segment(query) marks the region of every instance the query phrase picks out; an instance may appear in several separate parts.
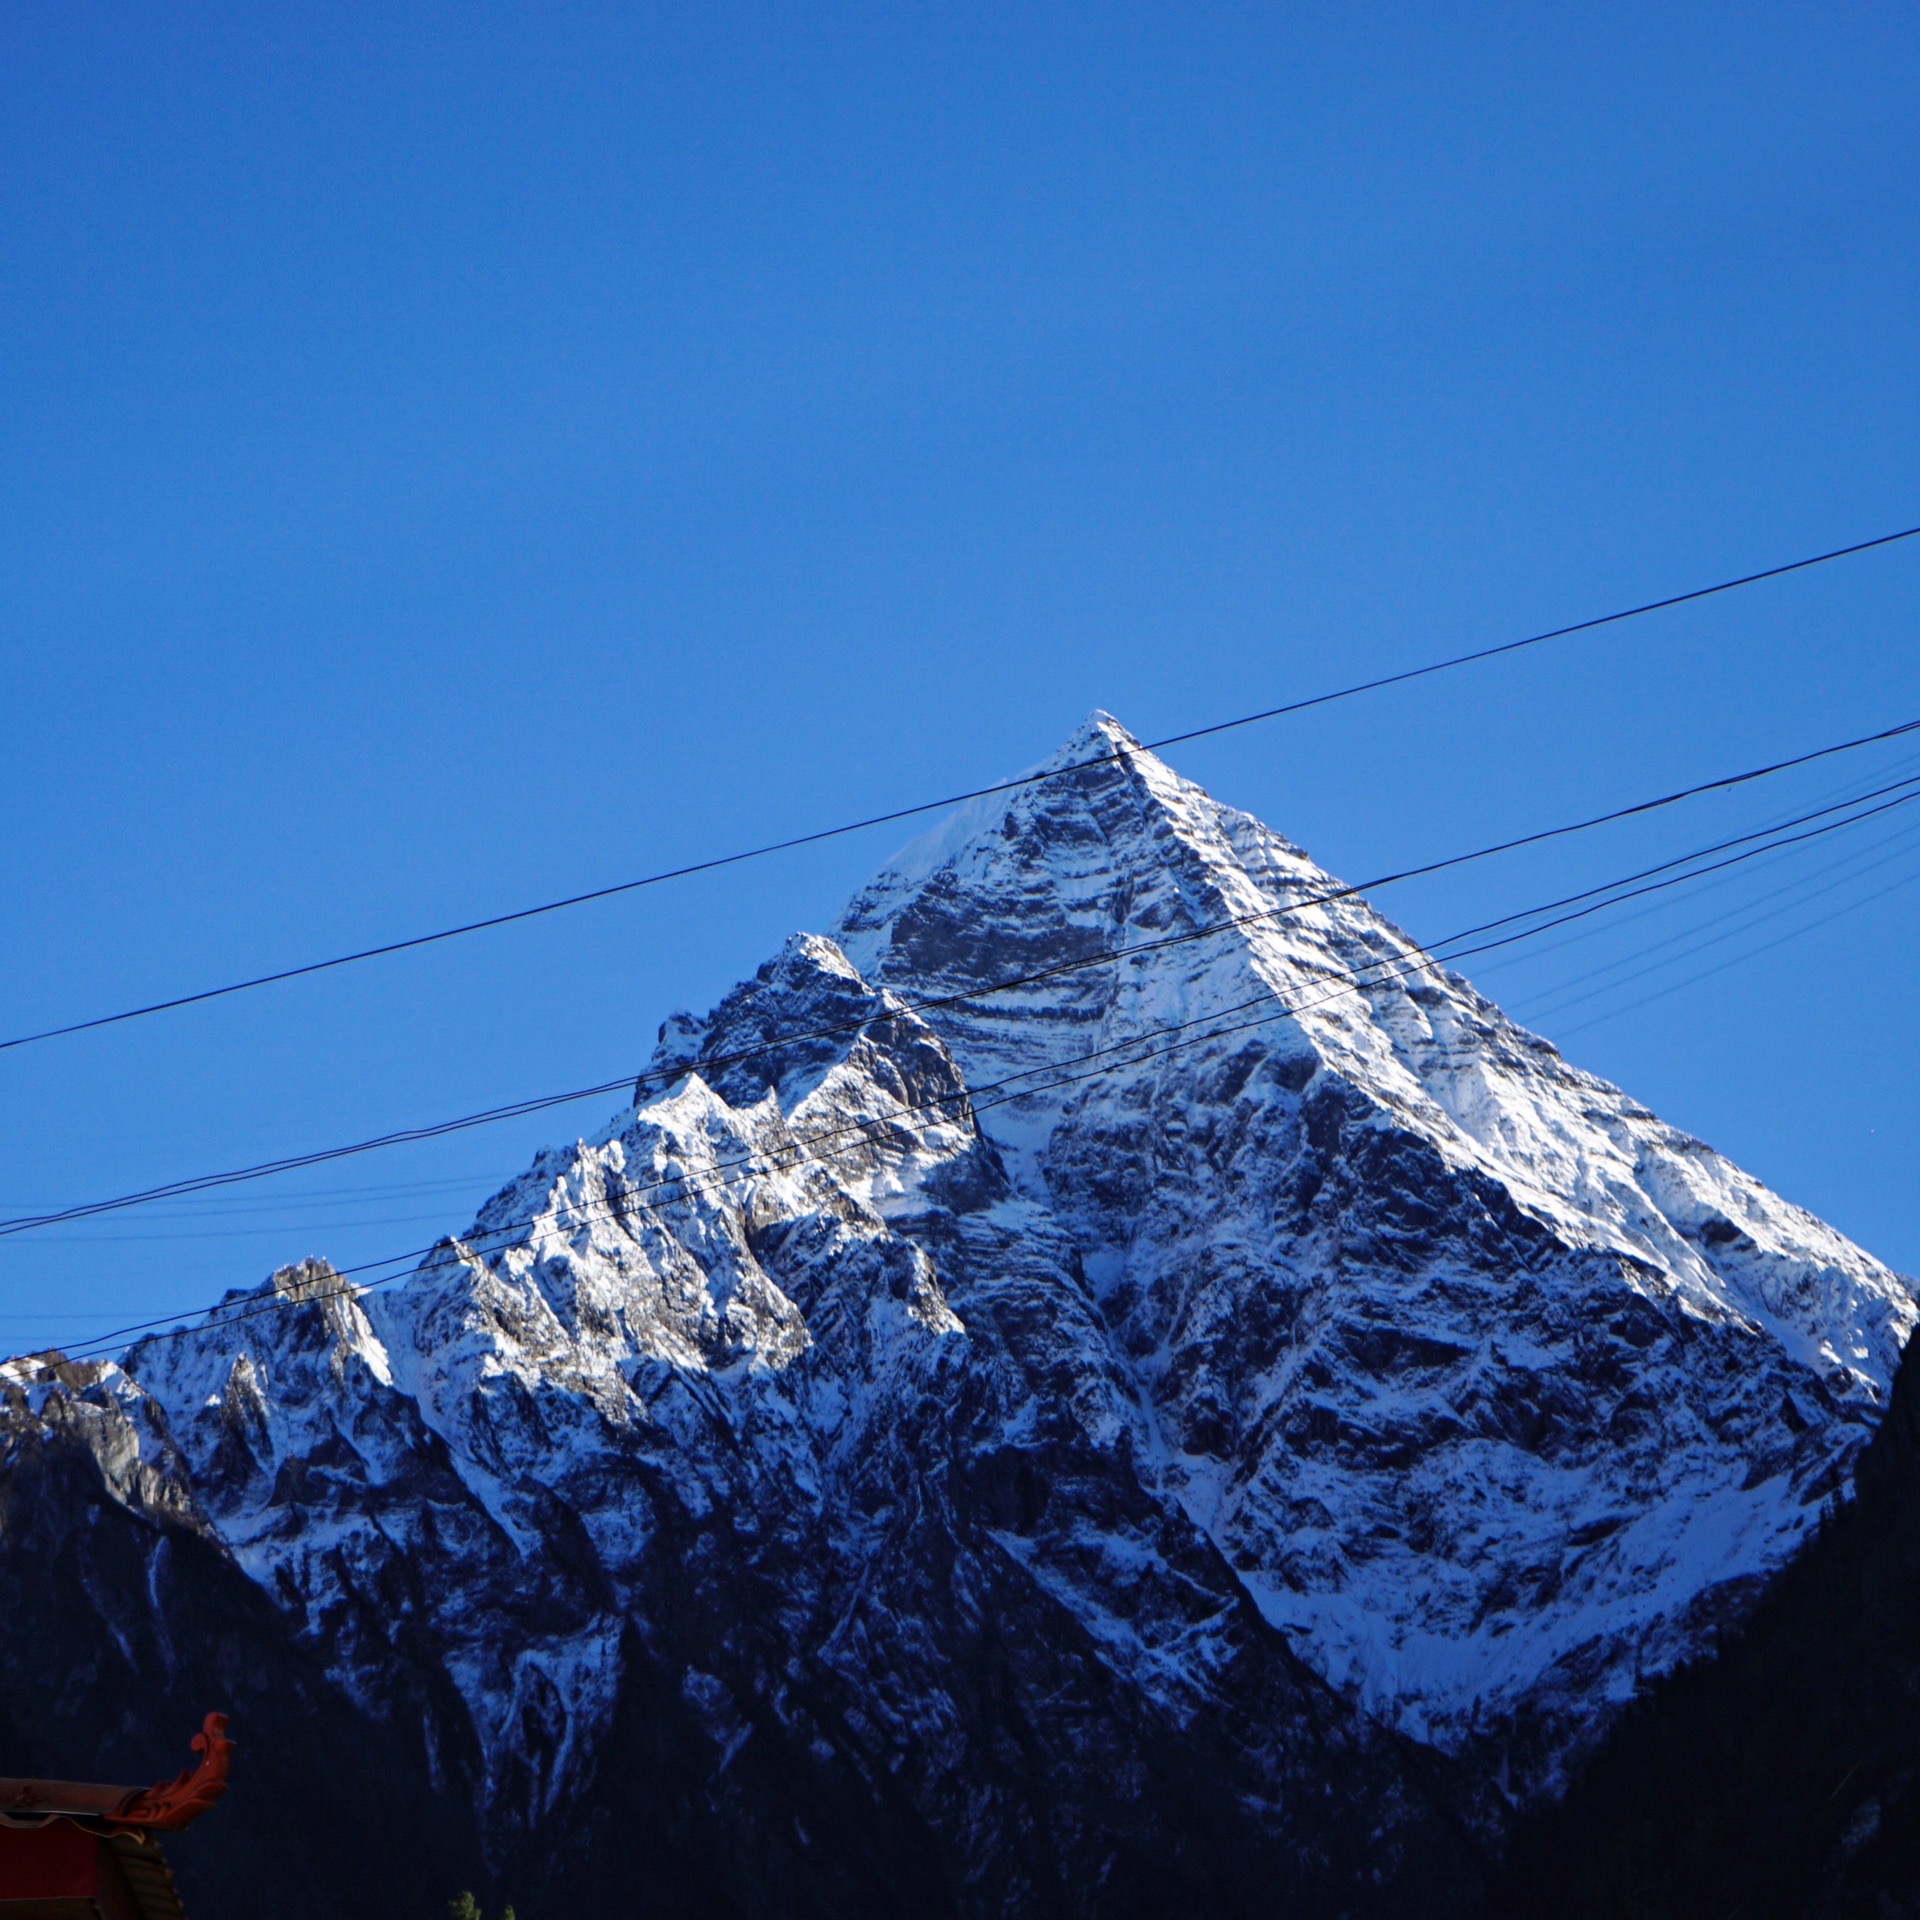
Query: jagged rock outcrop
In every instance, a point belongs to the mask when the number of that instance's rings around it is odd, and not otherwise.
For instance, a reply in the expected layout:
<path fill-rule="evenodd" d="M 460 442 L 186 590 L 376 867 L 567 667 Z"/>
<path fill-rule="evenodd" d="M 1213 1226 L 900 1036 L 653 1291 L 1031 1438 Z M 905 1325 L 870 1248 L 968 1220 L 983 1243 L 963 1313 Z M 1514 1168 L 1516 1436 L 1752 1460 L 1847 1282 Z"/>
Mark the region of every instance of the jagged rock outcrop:
<path fill-rule="evenodd" d="M 286 1648 L 370 1726 L 402 1728 L 420 1780 L 472 1823 L 494 1884 L 533 1917 L 637 1870 L 634 1913 L 1448 1913 L 1473 1901 L 1507 1804 L 1553 1788 L 1645 1676 L 1694 1651 L 1794 1549 L 1877 1420 L 1915 1305 L 1912 1285 L 1517 1027 L 1269 829 L 1210 800 L 1097 715 L 1054 764 L 1099 763 L 977 804 L 885 868 L 829 938 L 800 936 L 706 1017 L 674 1016 L 632 1108 L 594 1138 L 545 1155 L 397 1288 L 357 1298 L 310 1262 L 103 1369 L 13 1395 L 7 1459 L 59 1428 L 96 1467 L 83 1503 L 138 1528 L 182 1528 L 277 1621 Z M 98 1446 L 109 1407 L 146 1451 Z M 139 1473 L 161 1474 L 179 1513 L 158 1514 Z"/>

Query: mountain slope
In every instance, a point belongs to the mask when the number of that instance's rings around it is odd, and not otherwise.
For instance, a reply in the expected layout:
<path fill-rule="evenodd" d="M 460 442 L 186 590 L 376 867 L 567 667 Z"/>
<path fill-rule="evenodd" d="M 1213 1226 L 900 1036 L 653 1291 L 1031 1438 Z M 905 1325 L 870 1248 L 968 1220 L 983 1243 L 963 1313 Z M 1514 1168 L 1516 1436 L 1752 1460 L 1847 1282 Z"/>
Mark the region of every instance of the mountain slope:
<path fill-rule="evenodd" d="M 1417 1736 L 1484 1757 L 1518 1790 L 1549 1780 L 1645 1672 L 1668 1666 L 1790 1553 L 1876 1418 L 1914 1311 L 1912 1284 L 1510 1022 L 1461 979 L 1432 967 L 1374 910 L 1340 886 L 1276 833 L 1204 796 L 1097 715 L 1055 762 L 1123 753 L 1103 767 L 986 802 L 907 852 L 855 901 L 837 932 L 854 963 L 914 999 L 952 995 L 1082 954 L 1160 942 L 1140 958 L 929 1013 L 974 1086 L 1104 1047 L 1103 1072 L 994 1113 L 1022 1190 L 1043 1197 L 1075 1242 L 1152 1412 L 1160 1473 L 1315 1667 Z M 1127 1039 L 1193 1022 L 1179 1049 L 1127 1066 Z M 1213 938 L 1165 942 L 1234 919 L 1245 923 Z"/>
<path fill-rule="evenodd" d="M 230 1790 L 213 1817 L 169 1842 L 169 1856 L 188 1898 L 202 1914 L 277 1911 L 304 1920 L 339 1913 L 340 1835 L 383 1864 L 391 1910 L 432 1913 L 481 1860 L 472 1805 L 431 1788 L 415 1728 L 363 1714 L 309 1654 L 294 1646 L 274 1602 L 234 1566 L 197 1508 L 180 1460 L 150 1419 L 152 1407 L 112 1369 L 74 1366 L 26 1389 L 0 1376 L 0 1754 L 41 1776 L 140 1783 L 170 1777 L 188 1759 L 187 1740 L 211 1705 L 229 1708 L 243 1737 Z"/>
<path fill-rule="evenodd" d="M 1721 1651 L 1670 1676 L 1635 1706 L 1563 1802 L 1545 1810 L 1524 1830 L 1492 1911 L 1519 1920 L 1540 1914 L 1670 1920 L 1701 1914 L 1759 1920 L 1891 1920 L 1920 1913 L 1920 1436 L 1920 1349 L 1910 1348 L 1896 1378 L 1890 1412 L 1859 1462 L 1854 1498 L 1837 1507 Z"/>
<path fill-rule="evenodd" d="M 1448 1913 L 1474 1902 L 1506 1804 L 1554 1786 L 1646 1675 L 1694 1651 L 1792 1551 L 1874 1425 L 1915 1307 L 1911 1284 L 1522 1031 L 1269 829 L 1208 799 L 1097 715 L 1054 763 L 1100 763 L 975 805 L 882 870 L 829 937 L 800 936 L 706 1016 L 675 1015 L 636 1104 L 593 1138 L 544 1155 L 400 1286 L 356 1300 L 322 1261 L 290 1266 L 193 1327 L 49 1387 L 21 1368 L 0 1420 L 0 1476 L 58 1435 L 96 1461 L 87 1510 L 134 1512 L 110 1408 L 228 1574 L 267 1602 L 285 1644 L 367 1726 L 397 1729 L 413 1789 L 465 1810 L 495 1888 L 532 1917 L 595 1901 L 646 1863 L 635 1911 L 782 1914 Z M 28 1580 L 22 1537 L 0 1525 L 0 1560 Z"/>
<path fill-rule="evenodd" d="M 827 942 L 799 940 L 720 1010 L 717 1030 L 863 1013 L 850 1039 L 761 1063 L 776 1092 L 694 1078 L 496 1195 L 469 1238 L 505 1228 L 486 1259 L 451 1241 L 401 1291 L 355 1303 L 318 1262 L 286 1270 L 182 1338 L 148 1342 L 54 1402 L 127 1399 L 169 1460 L 177 1455 L 208 1525 L 361 1712 L 418 1730 L 434 1782 L 477 1808 L 495 1877 L 526 1913 L 568 1911 L 651 1834 L 663 1865 L 706 1857 L 705 1885 L 649 1876 L 658 1909 L 754 1913 L 1251 1911 L 1283 1886 L 1299 1913 L 1380 1910 L 1416 1883 L 1446 1911 L 1479 1885 L 1466 1791 L 1407 1742 L 1368 1723 L 1298 1662 L 1191 1520 L 1140 1481 L 1134 1408 L 1068 1242 L 1008 1186 L 937 1038 L 855 977 Z M 895 1116 L 889 1133 L 837 1164 L 804 1144 L 847 1113 Z M 951 1094 L 951 1117 L 919 1118 L 906 1097 Z"/>

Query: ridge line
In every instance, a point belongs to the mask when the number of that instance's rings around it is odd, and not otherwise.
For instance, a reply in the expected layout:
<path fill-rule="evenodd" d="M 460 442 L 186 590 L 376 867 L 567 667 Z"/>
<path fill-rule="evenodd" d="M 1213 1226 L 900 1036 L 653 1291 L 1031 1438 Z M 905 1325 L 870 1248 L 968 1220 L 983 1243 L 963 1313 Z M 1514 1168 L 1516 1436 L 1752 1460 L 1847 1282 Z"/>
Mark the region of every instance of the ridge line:
<path fill-rule="evenodd" d="M 1115 762 L 1136 749 L 1120 749 L 1113 753 L 696 862 L 538 904 L 114 1012 L 0 1040 L 0 1052 L 96 1030 L 423 947 L 852 834 Z M 1918 525 L 1509 641 L 1135 745 L 1139 751 L 1151 752 L 1344 700 L 1769 580 L 1920 536 Z"/>

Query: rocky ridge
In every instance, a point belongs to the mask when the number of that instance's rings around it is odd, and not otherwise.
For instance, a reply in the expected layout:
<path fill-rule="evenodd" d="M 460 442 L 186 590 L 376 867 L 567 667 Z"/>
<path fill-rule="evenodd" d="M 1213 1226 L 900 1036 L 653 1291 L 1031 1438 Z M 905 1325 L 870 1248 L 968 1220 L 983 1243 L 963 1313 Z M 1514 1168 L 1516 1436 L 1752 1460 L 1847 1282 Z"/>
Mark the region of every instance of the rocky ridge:
<path fill-rule="evenodd" d="M 82 1465 L 93 1505 L 204 1543 L 257 1594 L 344 1716 L 407 1732 L 417 1792 L 465 1807 L 522 1912 L 554 1911 L 644 1835 L 665 1911 L 1105 1913 L 1262 1910 L 1282 1884 L 1296 1912 L 1441 1912 L 1472 1900 L 1504 1803 L 1553 1788 L 1645 1677 L 1695 1650 L 1794 1549 L 1874 1425 L 1915 1310 L 1913 1285 L 1520 1028 L 1265 826 L 1213 801 L 1097 715 L 1050 764 L 1099 763 L 976 804 L 888 864 L 828 937 L 800 936 L 706 1017 L 674 1016 L 635 1105 L 593 1138 L 545 1155 L 397 1288 L 353 1299 L 323 1262 L 285 1269 L 192 1329 L 51 1382 L 14 1367 L 0 1424 L 0 1476 L 51 1450 Z"/>

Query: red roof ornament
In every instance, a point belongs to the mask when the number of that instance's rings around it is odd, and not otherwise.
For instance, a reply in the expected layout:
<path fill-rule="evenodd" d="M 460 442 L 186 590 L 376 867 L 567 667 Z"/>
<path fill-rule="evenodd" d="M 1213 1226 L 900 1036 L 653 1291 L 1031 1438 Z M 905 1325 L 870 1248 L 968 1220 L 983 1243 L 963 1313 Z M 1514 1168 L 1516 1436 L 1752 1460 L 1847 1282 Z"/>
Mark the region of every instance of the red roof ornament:
<path fill-rule="evenodd" d="M 176 1831 L 185 1827 L 226 1792 L 233 1741 L 226 1737 L 227 1715 L 213 1711 L 206 1715 L 201 1732 L 192 1737 L 191 1748 L 202 1757 L 169 1782 L 133 1793 L 105 1817 L 113 1825 Z"/>
<path fill-rule="evenodd" d="M 82 1818 L 105 1828 L 133 1828 L 175 1831 L 184 1828 L 222 1796 L 226 1790 L 233 1742 L 226 1737 L 227 1715 L 210 1712 L 190 1746 L 202 1757 L 173 1780 L 145 1789 L 63 1781 L 0 1778 L 0 1823 L 29 1824 L 52 1817 Z"/>
<path fill-rule="evenodd" d="M 0 1778 L 0 1915 L 115 1917 L 119 1920 L 186 1920 L 155 1832 L 183 1829 L 226 1792 L 233 1742 L 226 1737 L 227 1716 L 210 1712 L 191 1744 L 200 1758 L 173 1780 L 147 1788 L 39 1779 Z"/>

